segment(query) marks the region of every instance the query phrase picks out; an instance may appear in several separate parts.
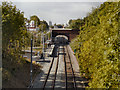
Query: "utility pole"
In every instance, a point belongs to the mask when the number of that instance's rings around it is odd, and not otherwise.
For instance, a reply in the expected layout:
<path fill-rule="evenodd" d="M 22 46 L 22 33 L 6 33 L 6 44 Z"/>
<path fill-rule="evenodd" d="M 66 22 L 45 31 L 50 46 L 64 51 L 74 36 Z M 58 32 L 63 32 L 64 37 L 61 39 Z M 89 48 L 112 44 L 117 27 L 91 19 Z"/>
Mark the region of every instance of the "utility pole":
<path fill-rule="evenodd" d="M 34 33 L 32 33 L 33 37 L 33 48 L 34 46 Z"/>
<path fill-rule="evenodd" d="M 32 82 L 32 47 L 33 39 L 31 37 L 31 58 L 30 71 L 30 88 L 32 88 L 33 87 Z"/>
<path fill-rule="evenodd" d="M 45 48 L 44 39 L 44 32 L 43 34 L 43 61 L 45 61 L 45 54 L 44 56 L 45 52 L 44 54 L 45 50 L 44 52 Z"/>
<path fill-rule="evenodd" d="M 41 28 L 42 32 L 43 36 L 42 34 L 43 38 L 42 36 L 43 45 L 43 49 L 42 51 L 43 53 L 43 58 L 42 56 L 44 62 L 45 60 L 44 49 L 44 40 L 45 42 L 44 37 L 43 26 L 42 24 L 42 30 Z"/>
<path fill-rule="evenodd" d="M 52 29 L 51 31 L 51 42 L 52 40 Z"/>

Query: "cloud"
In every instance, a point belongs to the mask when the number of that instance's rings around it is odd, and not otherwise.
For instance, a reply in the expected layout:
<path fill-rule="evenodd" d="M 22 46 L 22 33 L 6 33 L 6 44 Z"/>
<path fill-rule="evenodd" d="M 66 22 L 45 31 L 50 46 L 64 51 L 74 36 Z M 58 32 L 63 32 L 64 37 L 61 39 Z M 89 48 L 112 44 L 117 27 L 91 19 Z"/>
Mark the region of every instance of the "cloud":
<path fill-rule="evenodd" d="M 87 13 L 91 11 L 92 7 L 95 7 L 101 4 L 101 2 L 13 2 L 13 4 L 17 6 L 17 8 L 24 12 L 25 16 L 25 17 L 30 18 L 30 16 L 35 15 L 36 15 L 42 20 L 52 21 L 54 23 L 67 23 L 68 20 L 73 19 L 81 18 L 85 17 Z"/>

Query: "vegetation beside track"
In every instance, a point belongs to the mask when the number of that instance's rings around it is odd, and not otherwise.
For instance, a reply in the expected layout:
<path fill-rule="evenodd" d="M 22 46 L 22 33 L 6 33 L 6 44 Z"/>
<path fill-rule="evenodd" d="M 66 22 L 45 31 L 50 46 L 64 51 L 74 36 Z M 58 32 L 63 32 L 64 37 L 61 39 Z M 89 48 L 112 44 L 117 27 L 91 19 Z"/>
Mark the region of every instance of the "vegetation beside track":
<path fill-rule="evenodd" d="M 5 56 L 2 61 L 3 61 L 3 68 L 2 72 L 3 71 L 2 73 L 3 79 L 2 78 L 3 84 L 3 88 L 27 88 L 30 84 L 30 62 L 26 60 L 21 57 L 18 56 L 18 57 L 14 55 L 9 54 L 6 58 Z M 37 74 L 40 73 L 41 69 L 41 66 L 36 64 L 33 64 L 33 80 Z"/>
<path fill-rule="evenodd" d="M 12 3 L 4 2 L 2 2 L 2 6 L 1 5 L 0 8 L 2 7 L 2 86 L 4 88 L 27 88 L 29 86 L 30 82 L 30 62 L 25 60 L 22 56 L 22 48 L 26 46 L 26 47 L 30 45 L 30 35 L 27 31 L 24 20 L 25 20 L 23 12 L 22 12 L 14 6 L 13 5 Z M 33 64 L 33 76 L 34 78 L 36 74 L 40 72 L 40 66 L 36 64 Z"/>
<path fill-rule="evenodd" d="M 119 71 L 118 65 L 120 65 L 120 63 L 118 57 L 118 45 L 119 47 L 118 38 L 118 29 L 120 28 L 118 25 L 119 19 L 120 21 L 118 14 L 119 16 L 119 6 L 120 2 L 106 2 L 102 4 L 101 5 L 101 6 L 95 9 L 86 17 L 82 20 L 82 18 L 79 22 L 80 23 L 72 24 L 72 20 L 70 23 L 71 27 L 76 27 L 73 25 L 77 25 L 78 28 L 78 24 L 82 23 L 83 24 L 79 25 L 80 32 L 79 36 L 72 41 L 71 44 L 70 44 L 79 62 L 80 70 L 81 74 L 85 77 L 89 79 L 89 87 L 92 88 L 118 88 L 119 78 L 118 76 L 120 72 Z M 79 21 L 77 19 L 76 22 L 77 22 Z M 73 21 L 75 22 L 75 20 Z"/>

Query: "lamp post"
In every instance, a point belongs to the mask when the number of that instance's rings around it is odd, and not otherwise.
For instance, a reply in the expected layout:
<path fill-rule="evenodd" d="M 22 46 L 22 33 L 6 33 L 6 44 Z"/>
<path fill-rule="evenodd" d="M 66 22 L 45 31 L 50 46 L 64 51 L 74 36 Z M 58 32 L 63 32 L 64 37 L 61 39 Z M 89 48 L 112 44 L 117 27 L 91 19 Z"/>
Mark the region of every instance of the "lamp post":
<path fill-rule="evenodd" d="M 52 29 L 51 31 L 51 42 L 52 40 Z"/>
<path fill-rule="evenodd" d="M 44 54 L 45 50 L 45 45 L 44 40 L 45 42 L 44 37 L 45 34 L 43 34 L 43 61 L 45 61 L 45 52 Z"/>
<path fill-rule="evenodd" d="M 30 71 L 30 83 L 31 89 L 33 85 L 32 84 L 32 47 L 33 39 L 31 37 L 31 58 Z"/>
<path fill-rule="evenodd" d="M 42 32 L 42 38 L 43 46 L 42 53 L 43 51 L 42 56 L 43 61 L 45 61 L 44 48 L 44 40 L 45 42 L 44 37 L 43 26 L 43 24 L 41 28 Z"/>
<path fill-rule="evenodd" d="M 32 88 L 33 87 L 32 82 L 32 54 L 33 50 L 32 52 L 33 41 L 33 37 L 31 37 L 31 58 L 30 71 L 30 88 Z M 28 31 L 29 29 L 30 23 L 28 23 Z"/>

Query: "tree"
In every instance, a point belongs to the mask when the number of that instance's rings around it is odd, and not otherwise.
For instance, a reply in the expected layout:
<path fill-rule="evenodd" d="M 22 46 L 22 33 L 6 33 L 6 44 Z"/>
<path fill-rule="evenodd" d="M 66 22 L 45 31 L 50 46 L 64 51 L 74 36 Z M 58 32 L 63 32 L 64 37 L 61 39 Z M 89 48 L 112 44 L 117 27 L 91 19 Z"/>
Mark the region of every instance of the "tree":
<path fill-rule="evenodd" d="M 43 20 L 44 21 L 40 21 L 40 26 L 39 24 L 40 31 L 44 31 L 43 32 L 47 30 L 49 27 L 47 22 Z"/>
<path fill-rule="evenodd" d="M 20 10 L 15 7 L 17 6 L 13 6 L 12 3 L 4 2 L 2 4 L 2 41 L 3 51 L 7 52 L 9 50 L 7 49 L 14 48 L 19 51 L 19 49 L 20 51 L 23 45 L 23 35 L 25 39 L 25 36 L 26 38 L 27 33 L 24 20 L 24 13 L 20 11 Z"/>
<path fill-rule="evenodd" d="M 63 28 L 64 25 L 59 24 L 55 25 L 59 28 Z"/>
<path fill-rule="evenodd" d="M 72 21 L 72 19 L 70 19 L 68 23 L 70 25 Z"/>
<path fill-rule="evenodd" d="M 118 25 L 119 27 L 118 18 L 119 17 L 118 15 L 119 11 L 118 2 L 104 2 L 100 7 L 95 9 L 86 17 L 81 21 L 84 21 L 85 24 L 80 31 L 80 33 L 78 37 L 73 41 L 72 41 L 71 45 L 74 51 L 74 49 L 76 49 L 76 53 L 75 54 L 79 62 L 80 70 L 82 75 L 84 72 L 84 77 L 88 78 L 89 80 L 89 84 L 90 88 L 118 88 L 119 86 L 119 81 L 118 77 L 119 73 L 119 69 L 118 67 L 120 64 L 118 56 L 119 50 L 119 44 L 118 39 L 119 41 L 118 34 Z M 76 25 L 77 24 L 73 25 L 76 26 Z"/>
<path fill-rule="evenodd" d="M 69 27 L 73 29 L 78 29 L 84 25 L 84 21 L 82 19 L 79 19 L 75 20 L 69 20 Z"/>
<path fill-rule="evenodd" d="M 38 27 L 40 24 L 40 19 L 35 15 L 34 15 L 30 17 L 30 21 L 31 20 L 35 21 L 35 26 L 37 24 Z"/>
<path fill-rule="evenodd" d="M 0 55 L 2 52 L 2 6 L 0 4 Z M 0 63 L 0 67 L 1 69 L 1 65 Z"/>

